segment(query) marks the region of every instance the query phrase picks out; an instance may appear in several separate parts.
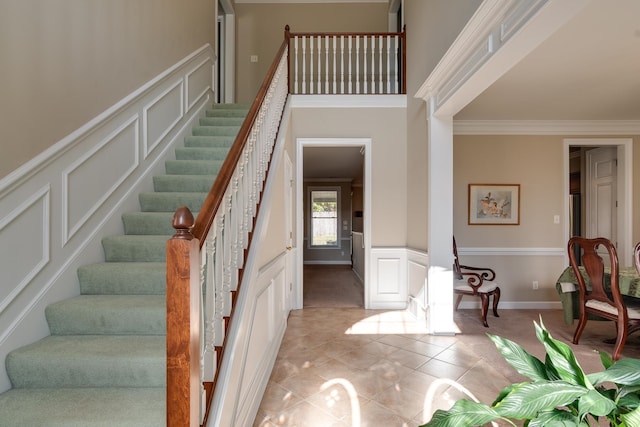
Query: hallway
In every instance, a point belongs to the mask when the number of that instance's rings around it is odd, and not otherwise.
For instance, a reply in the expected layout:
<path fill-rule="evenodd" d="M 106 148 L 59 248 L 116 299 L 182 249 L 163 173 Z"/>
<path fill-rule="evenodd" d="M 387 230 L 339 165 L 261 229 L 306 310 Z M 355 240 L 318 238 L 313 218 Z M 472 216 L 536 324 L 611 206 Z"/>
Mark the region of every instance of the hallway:
<path fill-rule="evenodd" d="M 305 299 L 305 309 L 291 312 L 281 347 L 254 424 L 255 427 L 294 426 L 324 427 L 329 426 L 344 427 L 417 426 L 423 423 L 423 409 L 427 388 L 437 377 L 455 379 L 474 393 L 481 401 L 491 402 L 508 383 L 524 380 L 502 358 L 485 334 L 489 332 L 515 340 L 538 358 L 544 357 L 544 350 L 536 338 L 533 323 L 541 314 L 546 327 L 556 339 L 570 343 L 575 325 L 565 325 L 561 310 L 500 310 L 500 318 L 488 317 L 490 328 L 484 328 L 480 323 L 478 310 L 460 310 L 454 317 L 462 333 L 455 336 L 434 336 L 426 334 L 423 327 L 404 311 L 369 310 L 355 307 L 307 307 Z M 601 371 L 599 357 L 594 348 L 611 351 L 612 346 L 601 342 L 615 333 L 614 325 L 609 322 L 589 322 L 579 345 L 571 345 L 585 372 Z M 640 357 L 640 337 L 631 335 L 623 352 L 624 357 Z M 462 394 L 442 388 L 435 405 L 450 405 Z M 324 278 L 334 277 L 325 271 Z"/>

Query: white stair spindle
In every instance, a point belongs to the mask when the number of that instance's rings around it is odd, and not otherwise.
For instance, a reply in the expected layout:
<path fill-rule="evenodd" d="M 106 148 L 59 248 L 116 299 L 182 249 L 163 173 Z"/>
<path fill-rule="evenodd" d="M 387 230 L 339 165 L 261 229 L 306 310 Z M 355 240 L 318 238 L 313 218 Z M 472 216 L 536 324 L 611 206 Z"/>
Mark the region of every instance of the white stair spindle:
<path fill-rule="evenodd" d="M 315 37 L 311 36 L 309 37 L 310 49 L 309 56 L 310 60 L 309 65 L 309 93 L 312 94 L 314 93 L 314 62 L 313 64 L 314 58 L 314 38 Z"/>
<path fill-rule="evenodd" d="M 363 92 L 364 94 L 368 94 L 367 73 L 367 64 L 368 60 L 367 55 L 367 37 L 365 36 L 363 40 L 364 45 L 363 46 L 363 78 L 364 88 Z"/>
<path fill-rule="evenodd" d="M 294 39 L 294 90 L 293 94 L 298 94 L 298 80 L 299 76 L 298 69 L 298 36 L 295 36 Z"/>
<path fill-rule="evenodd" d="M 348 37 L 348 93 L 351 94 L 353 93 L 353 86 L 352 81 L 353 83 L 352 64 L 352 37 L 350 34 Z"/>
<path fill-rule="evenodd" d="M 394 36 L 394 54 L 393 56 L 395 73 L 394 74 L 394 85 L 395 89 L 394 93 L 398 94 L 399 92 L 400 94 L 399 81 L 399 75 L 400 71 L 399 67 L 398 52 L 399 37 L 398 36 Z"/>
<path fill-rule="evenodd" d="M 386 45 L 387 43 L 386 56 L 387 61 L 387 66 L 386 89 L 386 93 L 389 94 L 391 93 L 391 67 L 390 69 L 391 63 L 390 61 L 391 57 L 390 52 L 391 46 L 391 40 L 390 36 L 387 36 Z"/>
<path fill-rule="evenodd" d="M 336 36 L 333 36 L 333 94 L 337 94 L 337 88 L 336 77 L 337 73 L 336 56 L 337 47 L 336 46 Z"/>
<path fill-rule="evenodd" d="M 301 36 L 302 42 L 302 89 L 301 93 L 306 95 L 306 36 Z"/>
<path fill-rule="evenodd" d="M 379 79 L 378 93 L 383 93 L 384 90 L 383 85 L 383 37 L 379 36 L 378 48 L 379 50 L 379 63 L 378 67 Z"/>
<path fill-rule="evenodd" d="M 321 36 L 317 36 L 317 44 L 318 49 L 317 53 L 318 53 L 317 59 L 318 69 L 317 88 L 317 92 L 318 94 L 322 94 L 322 90 L 321 85 L 322 85 L 321 74 L 321 52 L 322 40 Z"/>
<path fill-rule="evenodd" d="M 374 94 L 376 93 L 376 89 L 375 68 L 375 36 L 372 36 L 371 39 L 371 87 L 371 93 Z"/>
<path fill-rule="evenodd" d="M 325 36 L 325 89 L 324 93 L 329 94 L 330 92 L 329 81 L 329 36 Z"/>
<path fill-rule="evenodd" d="M 356 94 L 359 94 L 360 92 L 359 69 L 360 59 L 359 47 L 360 49 L 360 37 L 356 35 L 355 41 L 356 55 Z"/>
<path fill-rule="evenodd" d="M 344 94 L 344 88 L 345 84 L 344 79 L 345 75 L 344 54 L 344 38 L 343 34 L 340 38 L 341 47 L 340 56 L 341 63 L 340 72 L 341 76 L 340 80 L 341 84 L 340 90 L 340 94 Z"/>

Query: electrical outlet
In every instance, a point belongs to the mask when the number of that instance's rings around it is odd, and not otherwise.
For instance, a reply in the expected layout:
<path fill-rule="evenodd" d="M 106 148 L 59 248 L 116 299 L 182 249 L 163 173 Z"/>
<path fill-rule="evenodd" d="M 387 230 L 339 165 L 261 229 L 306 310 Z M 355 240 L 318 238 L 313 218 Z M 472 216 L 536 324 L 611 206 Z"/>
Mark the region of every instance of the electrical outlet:
<path fill-rule="evenodd" d="M 533 290 L 538 290 L 539 288 L 539 283 L 538 281 L 534 281 L 532 282 L 533 288 Z"/>

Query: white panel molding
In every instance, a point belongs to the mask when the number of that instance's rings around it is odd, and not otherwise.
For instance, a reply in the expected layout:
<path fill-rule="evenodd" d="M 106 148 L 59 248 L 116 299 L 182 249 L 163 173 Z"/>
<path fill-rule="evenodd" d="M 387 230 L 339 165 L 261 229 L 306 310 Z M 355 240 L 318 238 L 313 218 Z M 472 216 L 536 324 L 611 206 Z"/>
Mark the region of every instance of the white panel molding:
<path fill-rule="evenodd" d="M 465 248 L 457 247 L 459 255 L 478 256 L 560 256 L 564 257 L 566 254 L 566 248 L 560 247 L 543 248 L 529 247 L 531 248 L 523 247 L 481 247 Z"/>
<path fill-rule="evenodd" d="M 50 261 L 50 253 L 49 249 L 50 245 L 50 186 L 47 185 L 29 197 L 6 216 L 0 220 L 0 233 L 8 227 L 15 223 L 16 219 L 32 208 L 36 208 L 39 202 L 41 211 L 40 218 L 42 228 L 42 232 L 40 236 L 40 243 L 41 247 L 40 258 L 22 278 L 19 282 L 0 303 L 0 314 L 4 311 L 43 268 Z M 9 256 L 3 256 L 2 263 L 7 263 L 7 268 L 12 261 Z M 12 243 L 19 245 L 19 241 Z M 3 338 L 0 335 L 0 344 Z"/>
<path fill-rule="evenodd" d="M 392 108 L 407 108 L 407 95 L 401 95 L 290 95 L 291 105 L 292 108 Z"/>
<path fill-rule="evenodd" d="M 213 63 L 209 57 L 198 64 L 190 71 L 185 76 L 184 81 L 186 89 L 186 96 L 184 100 L 185 104 L 187 110 L 191 109 L 211 88 L 211 84 L 213 80 Z M 206 73 L 204 77 L 204 81 L 208 82 L 208 85 L 203 86 L 196 96 L 191 99 L 190 87 L 192 86 L 190 82 L 202 73 Z M 200 89 L 194 82 L 196 90 Z"/>
<path fill-rule="evenodd" d="M 146 105 L 143 107 L 142 118 L 143 123 L 142 127 L 143 137 L 142 135 L 143 147 L 143 158 L 147 158 L 150 154 L 174 128 L 184 116 L 185 112 L 184 105 L 184 92 L 183 80 L 181 79 L 172 85 Z M 151 117 L 155 108 L 162 113 L 168 113 L 161 107 L 169 108 L 171 102 L 177 102 L 178 110 L 175 117 L 160 117 L 160 123 L 166 123 L 163 121 L 173 119 L 173 121 L 167 123 L 163 129 L 150 129 L 150 122 L 154 122 Z M 159 135 L 152 141 L 149 141 L 149 135 L 157 132 L 160 131 Z M 177 100 L 168 96 L 175 93 L 176 87 L 179 89 Z"/>
<path fill-rule="evenodd" d="M 369 272 L 370 270 L 371 285 L 369 288 L 369 308 L 374 309 L 404 309 L 407 305 L 407 252 L 406 248 L 382 247 L 372 247 L 371 250 Z"/>
<path fill-rule="evenodd" d="M 562 310 L 562 303 L 559 301 L 528 301 L 524 302 L 514 301 L 504 301 L 501 299 L 498 306 L 499 314 L 501 309 L 510 310 L 528 310 L 532 309 L 539 310 Z M 469 300 L 467 301 L 463 300 L 458 308 L 462 309 L 474 309 L 481 310 L 481 303 L 479 302 L 479 298 L 473 298 L 474 301 Z M 493 315 L 490 309 L 487 318 L 489 322 L 490 322 Z M 479 312 L 477 316 L 481 316 Z"/>
<path fill-rule="evenodd" d="M 426 291 L 427 291 L 426 282 L 428 276 L 429 262 L 428 253 L 412 249 L 407 249 L 407 276 L 408 298 L 408 310 L 418 319 L 426 319 L 428 303 Z"/>
<path fill-rule="evenodd" d="M 640 120 L 589 120 L 524 120 L 520 121 L 514 120 L 453 120 L 454 135 L 635 135 L 640 134 Z"/>
<path fill-rule="evenodd" d="M 62 173 L 63 184 L 62 189 L 62 245 L 65 246 L 74 235 L 88 220 L 113 194 L 120 186 L 134 171 L 139 165 L 139 135 L 138 114 L 132 116 L 84 155 L 72 163 L 69 168 L 65 169 Z M 124 171 L 120 171 L 110 178 L 104 171 L 89 167 L 88 170 L 84 170 L 74 178 L 74 173 L 78 171 L 92 160 L 104 164 L 110 164 L 106 148 L 112 148 L 115 140 L 133 126 L 133 138 L 131 145 L 133 156 L 118 156 L 123 162 L 129 160 L 130 164 Z M 86 182 L 91 182 L 102 179 L 113 178 L 113 184 L 105 191 L 92 194 L 74 194 L 84 200 L 90 196 L 99 196 L 96 200 L 75 223 L 71 224 L 73 208 L 70 201 L 72 197 L 70 188 L 73 181 Z M 105 157 L 103 162 L 100 156 Z"/>

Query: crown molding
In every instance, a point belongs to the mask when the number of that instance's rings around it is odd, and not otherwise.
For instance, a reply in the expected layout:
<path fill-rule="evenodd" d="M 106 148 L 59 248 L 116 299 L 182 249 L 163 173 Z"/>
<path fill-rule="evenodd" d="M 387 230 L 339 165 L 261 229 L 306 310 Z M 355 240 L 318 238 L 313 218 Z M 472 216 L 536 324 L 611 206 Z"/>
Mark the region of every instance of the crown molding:
<path fill-rule="evenodd" d="M 520 120 L 454 120 L 453 125 L 454 135 L 640 135 L 640 120 Z"/>

